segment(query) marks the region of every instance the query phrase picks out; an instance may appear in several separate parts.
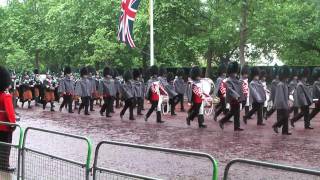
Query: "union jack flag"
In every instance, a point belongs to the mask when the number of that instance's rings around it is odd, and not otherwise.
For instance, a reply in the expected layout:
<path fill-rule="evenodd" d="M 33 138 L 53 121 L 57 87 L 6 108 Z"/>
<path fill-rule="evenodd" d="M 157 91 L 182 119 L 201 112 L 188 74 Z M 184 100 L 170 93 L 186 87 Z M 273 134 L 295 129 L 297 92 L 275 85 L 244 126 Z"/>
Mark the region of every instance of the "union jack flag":
<path fill-rule="evenodd" d="M 133 23 L 135 19 L 138 7 L 140 3 L 140 0 L 122 0 L 121 5 L 121 15 L 119 19 L 118 39 L 118 40 L 127 44 L 128 45 L 132 48 L 136 47 L 135 46 L 133 35 Z"/>

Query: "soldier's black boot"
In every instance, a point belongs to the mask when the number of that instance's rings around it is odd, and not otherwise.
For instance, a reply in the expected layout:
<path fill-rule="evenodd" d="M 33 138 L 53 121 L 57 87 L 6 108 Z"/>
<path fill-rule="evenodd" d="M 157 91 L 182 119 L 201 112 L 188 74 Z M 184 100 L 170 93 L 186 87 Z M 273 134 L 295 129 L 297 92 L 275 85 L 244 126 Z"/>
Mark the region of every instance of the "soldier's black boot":
<path fill-rule="evenodd" d="M 158 110 L 156 114 L 157 118 L 157 123 L 163 123 L 165 122 L 161 120 L 161 112 L 159 111 Z"/>

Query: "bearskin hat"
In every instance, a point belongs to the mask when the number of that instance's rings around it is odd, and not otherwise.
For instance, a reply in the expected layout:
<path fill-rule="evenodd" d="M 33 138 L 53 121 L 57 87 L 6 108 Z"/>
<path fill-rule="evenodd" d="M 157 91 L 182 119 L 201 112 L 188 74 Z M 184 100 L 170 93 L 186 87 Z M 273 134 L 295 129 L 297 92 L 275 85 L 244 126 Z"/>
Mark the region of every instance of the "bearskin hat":
<path fill-rule="evenodd" d="M 318 68 L 314 68 L 312 72 L 312 76 L 315 78 L 320 78 L 320 67 L 316 67 Z"/>
<path fill-rule="evenodd" d="M 11 82 L 11 77 L 9 72 L 5 67 L 1 66 L 0 67 L 0 91 L 4 91 L 10 86 Z"/>
<path fill-rule="evenodd" d="M 71 67 L 67 66 L 64 68 L 64 73 L 65 75 L 70 74 L 71 74 Z"/>
<path fill-rule="evenodd" d="M 299 76 L 299 70 L 296 68 L 291 68 L 291 75 L 292 77 L 297 76 Z"/>
<path fill-rule="evenodd" d="M 274 67 L 272 70 L 272 76 L 274 77 L 279 76 L 280 72 L 280 69 L 276 63 Z"/>
<path fill-rule="evenodd" d="M 39 74 L 39 70 L 38 69 L 34 69 L 33 73 L 35 74 Z"/>
<path fill-rule="evenodd" d="M 289 78 L 290 74 L 290 70 L 288 66 L 284 65 L 286 66 L 284 66 L 278 69 L 280 70 L 278 70 L 279 78 L 281 80 L 285 80 L 283 79 Z"/>
<path fill-rule="evenodd" d="M 173 81 L 175 77 L 173 73 L 171 72 L 170 71 L 167 75 L 167 80 L 168 82 Z"/>
<path fill-rule="evenodd" d="M 251 78 L 253 79 L 255 76 L 259 76 L 260 74 L 260 69 L 257 67 L 252 67 L 250 71 Z"/>
<path fill-rule="evenodd" d="M 149 70 L 149 72 L 151 76 L 155 76 L 156 75 L 157 76 L 159 72 L 159 71 L 158 67 L 154 65 L 155 66 L 151 66 Z"/>
<path fill-rule="evenodd" d="M 238 62 L 234 61 L 232 62 L 231 62 L 228 64 L 227 71 L 228 74 L 233 74 L 236 73 L 234 74 L 238 73 L 239 69 L 239 65 Z"/>
<path fill-rule="evenodd" d="M 83 67 L 82 69 L 81 67 L 80 74 L 81 78 L 82 77 L 86 75 L 88 75 L 88 71 L 87 67 Z"/>
<path fill-rule="evenodd" d="M 183 76 L 181 77 L 185 76 L 185 71 L 182 69 L 178 69 L 176 75 L 179 76 Z"/>
<path fill-rule="evenodd" d="M 159 76 L 165 76 L 167 73 L 167 69 L 165 67 L 161 67 L 159 70 Z"/>
<path fill-rule="evenodd" d="M 134 69 L 133 72 L 133 79 L 135 79 L 139 78 L 139 77 L 141 74 L 140 70 L 138 69 Z"/>
<path fill-rule="evenodd" d="M 112 69 L 110 67 L 106 66 L 103 71 L 103 75 L 104 77 L 108 76 L 112 76 Z"/>
<path fill-rule="evenodd" d="M 88 73 L 89 73 L 93 75 L 95 75 L 96 71 L 94 67 L 90 66 L 88 66 L 87 69 L 88 69 Z"/>
<path fill-rule="evenodd" d="M 267 78 L 267 75 L 266 70 L 262 70 L 261 69 L 260 74 L 261 79 L 263 77 Z"/>
<path fill-rule="evenodd" d="M 310 75 L 310 69 L 306 67 L 302 69 L 301 68 L 299 75 L 300 78 L 305 77 L 311 76 Z"/>
<path fill-rule="evenodd" d="M 112 68 L 111 71 L 112 77 L 115 78 L 119 76 L 119 71 L 116 69 Z"/>
<path fill-rule="evenodd" d="M 246 63 L 243 67 L 242 65 L 241 71 L 241 75 L 250 74 L 250 68 Z"/>
<path fill-rule="evenodd" d="M 218 74 L 219 76 L 227 72 L 227 68 L 225 64 L 223 63 L 222 62 L 218 68 Z"/>
<path fill-rule="evenodd" d="M 124 81 L 128 81 L 132 79 L 132 74 L 131 70 L 128 70 L 124 72 L 123 77 Z"/>
<path fill-rule="evenodd" d="M 195 80 L 196 78 L 201 76 L 202 73 L 200 67 L 196 66 L 195 66 L 193 67 L 192 67 L 190 71 L 190 75 L 191 79 Z"/>

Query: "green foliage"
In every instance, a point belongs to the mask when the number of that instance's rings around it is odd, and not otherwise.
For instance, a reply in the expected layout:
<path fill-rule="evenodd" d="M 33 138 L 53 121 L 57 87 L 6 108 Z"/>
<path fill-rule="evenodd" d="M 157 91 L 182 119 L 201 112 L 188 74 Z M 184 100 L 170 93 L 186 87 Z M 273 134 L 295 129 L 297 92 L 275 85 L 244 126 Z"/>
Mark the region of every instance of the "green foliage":
<path fill-rule="evenodd" d="M 149 6 L 148 1 L 141 1 L 140 7 L 134 27 L 135 42 L 138 48 L 132 49 L 117 41 L 117 33 L 118 19 L 120 12 L 120 0 L 97 0 L 93 1 L 75 0 L 11 0 L 7 6 L 0 8 L 0 62 L 14 69 L 33 69 L 38 63 L 43 72 L 49 69 L 57 71 L 62 69 L 66 65 L 78 67 L 85 65 L 92 65 L 100 69 L 107 64 L 119 68 L 147 67 L 149 63 Z M 205 65 L 228 61 L 232 58 L 239 58 L 239 44 L 241 9 L 243 1 L 235 0 L 222 1 L 218 0 L 191 0 L 187 2 L 179 0 L 164 0 L 155 2 L 154 20 L 155 30 L 155 55 L 157 64 L 169 67 L 182 67 L 194 64 Z M 248 16 L 247 43 L 252 49 L 246 48 L 246 55 L 252 63 L 259 61 L 261 55 L 269 56 L 270 52 L 276 52 L 285 63 L 293 65 L 318 65 L 320 61 L 320 3 L 316 0 L 288 0 L 284 1 L 274 0 L 248 0 L 249 12 Z"/>

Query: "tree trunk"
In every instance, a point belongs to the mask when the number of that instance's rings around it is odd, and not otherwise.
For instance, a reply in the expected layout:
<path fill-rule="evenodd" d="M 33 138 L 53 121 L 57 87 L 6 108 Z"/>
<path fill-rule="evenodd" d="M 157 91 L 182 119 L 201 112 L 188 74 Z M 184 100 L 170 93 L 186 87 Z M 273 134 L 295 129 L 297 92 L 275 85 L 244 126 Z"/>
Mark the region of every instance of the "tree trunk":
<path fill-rule="evenodd" d="M 247 26 L 247 22 L 249 6 L 249 0 L 243 0 L 242 3 L 241 17 L 240 32 L 240 44 L 239 48 L 240 52 L 240 63 L 242 67 L 245 63 L 245 47 L 247 40 L 247 31 L 248 27 Z"/>
<path fill-rule="evenodd" d="M 205 77 L 207 77 L 207 78 L 211 76 L 212 72 L 211 74 L 212 69 L 212 65 L 213 53 L 211 49 L 208 49 L 207 59 L 207 63 Z"/>
<path fill-rule="evenodd" d="M 40 50 L 37 49 L 35 52 L 35 65 L 36 69 L 39 69 L 39 63 L 40 59 L 39 61 Z"/>

